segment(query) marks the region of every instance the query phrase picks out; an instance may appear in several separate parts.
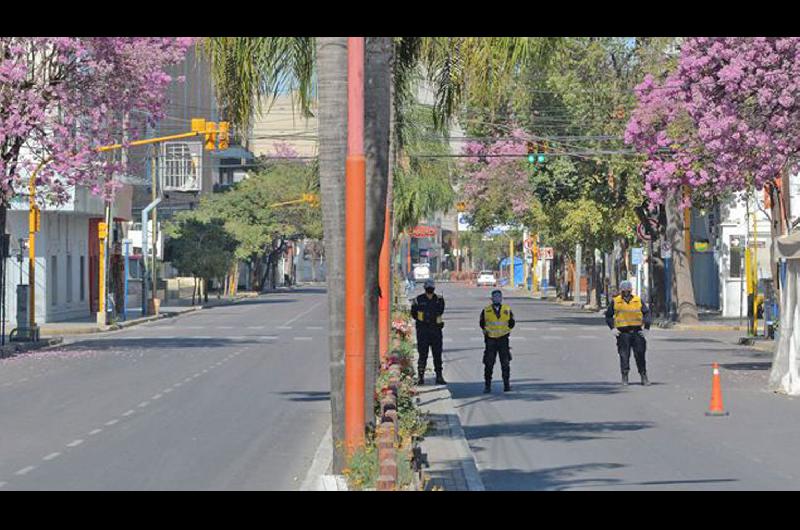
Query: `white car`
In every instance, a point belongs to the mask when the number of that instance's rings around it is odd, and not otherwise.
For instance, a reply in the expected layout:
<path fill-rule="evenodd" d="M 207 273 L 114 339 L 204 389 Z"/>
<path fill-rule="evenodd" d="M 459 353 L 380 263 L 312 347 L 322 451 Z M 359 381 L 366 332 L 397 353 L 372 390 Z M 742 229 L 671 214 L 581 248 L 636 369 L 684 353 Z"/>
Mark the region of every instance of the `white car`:
<path fill-rule="evenodd" d="M 430 269 L 429 264 L 426 263 L 414 264 L 413 276 L 414 275 L 415 282 L 423 282 L 430 279 Z"/>
<path fill-rule="evenodd" d="M 477 279 L 477 287 L 484 286 L 497 286 L 497 280 L 493 271 L 481 271 Z"/>

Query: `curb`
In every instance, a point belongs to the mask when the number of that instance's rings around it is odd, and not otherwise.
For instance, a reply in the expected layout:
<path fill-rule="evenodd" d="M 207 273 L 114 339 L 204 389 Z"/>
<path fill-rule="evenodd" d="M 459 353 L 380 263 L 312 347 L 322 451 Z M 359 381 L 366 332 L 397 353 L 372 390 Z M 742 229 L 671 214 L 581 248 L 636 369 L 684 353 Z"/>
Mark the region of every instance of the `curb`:
<path fill-rule="evenodd" d="M 328 476 L 331 469 L 333 445 L 332 442 L 332 429 L 330 426 L 323 436 L 304 480 L 300 487 L 300 491 L 328 491 L 324 477 Z"/>

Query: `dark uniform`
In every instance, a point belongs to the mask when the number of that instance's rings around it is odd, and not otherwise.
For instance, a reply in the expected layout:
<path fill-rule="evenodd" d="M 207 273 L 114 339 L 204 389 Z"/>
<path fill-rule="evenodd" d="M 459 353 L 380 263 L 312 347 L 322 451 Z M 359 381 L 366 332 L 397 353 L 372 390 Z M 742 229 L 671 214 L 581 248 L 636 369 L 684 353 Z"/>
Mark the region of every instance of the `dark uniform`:
<path fill-rule="evenodd" d="M 481 310 L 479 324 L 484 333 L 485 343 L 485 349 L 483 361 L 484 365 L 485 391 L 490 390 L 495 360 L 499 356 L 503 381 L 505 390 L 510 390 L 510 362 L 512 358 L 509 343 L 510 330 L 514 328 L 515 324 L 513 313 L 507 304 L 492 304 Z"/>
<path fill-rule="evenodd" d="M 419 355 L 418 362 L 418 372 L 420 381 L 424 381 L 424 373 L 426 369 L 429 347 L 432 351 L 434 366 L 437 380 L 442 380 L 443 365 L 442 360 L 442 329 L 444 325 L 442 316 L 445 309 L 445 302 L 443 297 L 434 294 L 429 299 L 427 294 L 420 294 L 414 301 L 411 308 L 412 315 L 415 320 L 418 351 Z"/>
<path fill-rule="evenodd" d="M 628 373 L 630 369 L 629 361 L 631 349 L 633 349 L 637 368 L 642 378 L 642 384 L 649 384 L 647 377 L 645 356 L 646 350 L 646 341 L 641 328 L 650 329 L 651 323 L 651 314 L 647 305 L 643 304 L 638 296 L 633 295 L 627 300 L 620 294 L 613 298 L 605 314 L 605 319 L 609 328 L 618 330 L 620 334 L 617 338 L 617 346 L 620 359 L 620 367 L 624 384 L 627 384 Z"/>

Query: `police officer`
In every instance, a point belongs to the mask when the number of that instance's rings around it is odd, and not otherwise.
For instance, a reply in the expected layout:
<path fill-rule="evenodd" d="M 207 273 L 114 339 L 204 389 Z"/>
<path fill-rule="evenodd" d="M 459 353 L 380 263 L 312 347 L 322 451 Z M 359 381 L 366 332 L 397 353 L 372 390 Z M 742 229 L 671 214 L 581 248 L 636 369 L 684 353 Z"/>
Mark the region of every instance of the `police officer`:
<path fill-rule="evenodd" d="M 416 325 L 418 353 L 418 384 L 424 384 L 424 374 L 426 369 L 429 347 L 432 352 L 437 384 L 446 384 L 442 374 L 443 367 L 442 358 L 442 330 L 444 324 L 442 315 L 445 309 L 445 303 L 444 298 L 435 294 L 435 282 L 431 279 L 424 281 L 425 293 L 420 295 L 413 301 L 411 309 Z"/>
<path fill-rule="evenodd" d="M 637 368 L 640 374 L 642 385 L 650 385 L 647 375 L 645 358 L 646 348 L 646 342 L 642 328 L 649 330 L 651 323 L 651 314 L 647 306 L 642 303 L 641 298 L 632 294 L 632 283 L 626 280 L 619 283 L 620 294 L 614 297 L 605 314 L 606 323 L 612 331 L 616 338 L 618 353 L 620 357 L 620 365 L 622 377 L 621 385 L 628 385 L 630 350 L 633 349 Z"/>
<path fill-rule="evenodd" d="M 514 328 L 515 324 L 513 313 L 508 305 L 502 303 L 502 291 L 494 290 L 491 295 L 493 301 L 481 311 L 479 324 L 484 333 L 485 343 L 485 349 L 483 361 L 485 367 L 484 374 L 485 382 L 484 393 L 490 393 L 494 366 L 496 358 L 499 355 L 504 386 L 504 391 L 510 391 L 510 366 L 511 356 L 509 342 L 510 331 Z"/>

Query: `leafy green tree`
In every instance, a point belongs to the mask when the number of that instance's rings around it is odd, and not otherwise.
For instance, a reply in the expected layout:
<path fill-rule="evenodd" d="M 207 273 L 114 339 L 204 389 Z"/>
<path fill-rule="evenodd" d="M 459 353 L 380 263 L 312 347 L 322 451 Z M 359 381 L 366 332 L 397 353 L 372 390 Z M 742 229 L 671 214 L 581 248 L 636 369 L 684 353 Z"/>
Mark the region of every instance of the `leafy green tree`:
<path fill-rule="evenodd" d="M 173 265 L 183 274 L 191 275 L 195 280 L 192 302 L 194 306 L 197 287 L 197 279 L 202 279 L 205 286 L 212 279 L 222 279 L 234 258 L 237 242 L 226 229 L 223 220 L 218 218 L 204 219 L 193 211 L 178 213 L 166 226 L 165 232 L 169 238 L 168 243 Z M 205 301 L 208 302 L 208 293 L 205 287 L 203 294 Z"/>

